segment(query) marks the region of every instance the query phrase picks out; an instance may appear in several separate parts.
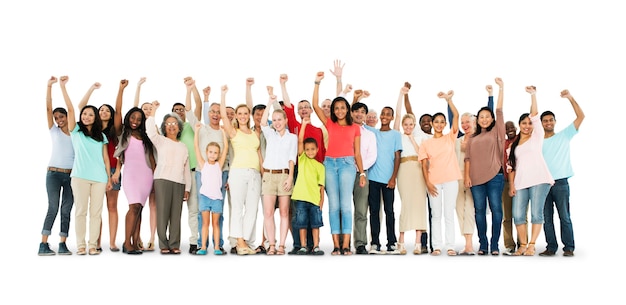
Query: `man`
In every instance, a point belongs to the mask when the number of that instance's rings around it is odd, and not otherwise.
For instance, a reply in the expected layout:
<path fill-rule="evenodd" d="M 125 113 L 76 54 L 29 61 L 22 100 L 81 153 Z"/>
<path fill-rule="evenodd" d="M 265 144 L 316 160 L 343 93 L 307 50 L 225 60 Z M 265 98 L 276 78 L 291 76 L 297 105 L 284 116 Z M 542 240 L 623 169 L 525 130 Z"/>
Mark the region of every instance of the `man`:
<path fill-rule="evenodd" d="M 367 242 L 367 222 L 369 183 L 367 178 L 365 187 L 360 187 L 359 182 L 360 176 L 356 175 L 353 192 L 354 212 L 354 245 L 356 248 L 356 254 L 369 254 L 366 248 Z M 364 127 L 364 121 L 365 117 L 368 113 L 368 107 L 365 103 L 356 102 L 351 107 L 351 115 L 354 123 L 361 126 L 361 154 L 363 166 L 363 171 L 367 174 L 368 169 L 373 165 L 377 157 L 377 146 L 375 134 Z"/>
<path fill-rule="evenodd" d="M 376 137 L 377 154 L 376 161 L 370 169 L 368 174 L 369 178 L 369 187 L 368 202 L 370 210 L 371 243 L 370 254 L 379 254 L 385 252 L 381 252 L 379 239 L 380 229 L 380 220 L 379 216 L 381 196 L 382 195 L 386 222 L 387 253 L 392 254 L 401 254 L 397 248 L 397 241 L 395 231 L 395 215 L 393 206 L 395 198 L 395 193 L 396 179 L 400 163 L 400 156 L 402 149 L 402 144 L 401 135 L 398 130 L 391 129 L 390 124 L 394 117 L 394 110 L 390 107 L 384 107 L 381 111 L 380 118 L 381 126 L 378 130 L 368 126 L 366 128 L 374 133 Z"/>
<path fill-rule="evenodd" d="M 569 199 L 570 193 L 568 179 L 574 175 L 570 157 L 570 142 L 573 136 L 577 134 L 580 126 L 585 116 L 582 110 L 568 90 L 562 90 L 560 96 L 569 100 L 576 115 L 576 119 L 563 130 L 557 133 L 554 132 L 554 126 L 556 123 L 555 115 L 550 111 L 546 111 L 541 114 L 542 125 L 545 131 L 543 147 L 543 155 L 555 183 L 551 188 L 545 202 L 544 211 L 544 230 L 547 247 L 545 251 L 539 254 L 541 256 L 554 256 L 558 248 L 558 244 L 555 232 L 554 223 L 554 208 L 555 206 L 559 215 L 560 225 L 561 241 L 564 245 L 563 252 L 563 256 L 569 257 L 574 256 L 575 245 L 574 240 L 573 228 L 570 216 L 570 206 Z"/>
<path fill-rule="evenodd" d="M 367 115 L 366 118 L 366 125 L 371 127 L 375 128 L 378 123 L 378 115 L 376 111 L 374 110 L 370 110 Z"/>
<path fill-rule="evenodd" d="M 502 196 L 503 220 L 502 226 L 503 228 L 503 236 L 505 248 L 502 255 L 512 255 L 516 250 L 516 244 L 513 235 L 512 199 L 512 198 L 509 194 L 509 190 L 508 175 L 504 175 L 504 186 Z M 505 124 L 505 130 L 507 138 L 505 141 L 504 149 L 503 164 L 508 164 L 508 155 L 505 150 L 514 142 L 517 136 L 517 129 L 513 121 L 507 121 Z"/>

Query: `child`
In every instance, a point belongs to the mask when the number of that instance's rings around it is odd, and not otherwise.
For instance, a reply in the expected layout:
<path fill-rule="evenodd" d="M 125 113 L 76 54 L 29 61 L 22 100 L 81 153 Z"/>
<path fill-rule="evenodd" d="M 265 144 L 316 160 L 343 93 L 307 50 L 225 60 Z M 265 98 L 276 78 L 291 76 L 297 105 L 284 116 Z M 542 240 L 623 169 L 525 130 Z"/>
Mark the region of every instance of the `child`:
<path fill-rule="evenodd" d="M 223 210 L 223 199 L 221 190 L 222 182 L 222 168 L 225 162 L 228 150 L 228 142 L 224 133 L 222 133 L 223 137 L 224 148 L 222 150 L 217 142 L 210 142 L 206 147 L 207 160 L 204 160 L 200 151 L 198 140 L 199 129 L 203 125 L 198 122 L 195 126 L 194 145 L 196 153 L 197 165 L 197 169 L 200 171 L 202 184 L 199 191 L 199 209 L 202 219 L 202 223 L 201 238 L 202 242 L 201 249 L 196 252 L 197 255 L 206 255 L 208 237 L 209 225 L 212 221 L 213 233 L 213 241 L 219 240 L 220 236 L 219 219 Z M 223 255 L 218 243 L 214 243 L 214 255 Z"/>
<path fill-rule="evenodd" d="M 313 247 L 310 254 L 314 255 L 323 255 L 324 253 L 319 247 L 319 228 L 323 226 L 322 217 L 322 211 L 324 200 L 325 169 L 323 164 L 317 161 L 315 157 L 318 151 L 318 144 L 316 140 L 312 138 L 304 139 L 304 131 L 307 124 L 310 124 L 310 118 L 304 118 L 302 122 L 302 127 L 300 130 L 298 140 L 298 160 L 299 174 L 292 195 L 292 199 L 295 203 L 296 209 L 296 227 L 299 231 L 302 245 L 306 245 L 307 231 L 307 226 L 312 227 Z M 307 247 L 303 247 L 296 253 L 299 255 L 307 255 Z"/>

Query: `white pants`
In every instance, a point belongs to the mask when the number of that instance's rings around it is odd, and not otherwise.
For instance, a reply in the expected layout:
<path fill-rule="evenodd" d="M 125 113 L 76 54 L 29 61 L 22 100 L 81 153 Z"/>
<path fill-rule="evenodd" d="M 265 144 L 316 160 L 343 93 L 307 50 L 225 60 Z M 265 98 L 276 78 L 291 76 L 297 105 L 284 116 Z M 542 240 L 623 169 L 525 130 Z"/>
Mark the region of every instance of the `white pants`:
<path fill-rule="evenodd" d="M 456 180 L 435 185 L 439 196 L 433 197 L 432 195 L 428 194 L 430 200 L 432 219 L 432 245 L 433 249 L 446 250 L 454 249 L 455 239 L 455 224 L 454 213 L 456 206 L 456 202 L 458 191 L 458 181 Z M 442 228 L 441 224 L 442 220 L 442 215 L 444 219 L 445 229 L 445 245 L 442 236 Z"/>

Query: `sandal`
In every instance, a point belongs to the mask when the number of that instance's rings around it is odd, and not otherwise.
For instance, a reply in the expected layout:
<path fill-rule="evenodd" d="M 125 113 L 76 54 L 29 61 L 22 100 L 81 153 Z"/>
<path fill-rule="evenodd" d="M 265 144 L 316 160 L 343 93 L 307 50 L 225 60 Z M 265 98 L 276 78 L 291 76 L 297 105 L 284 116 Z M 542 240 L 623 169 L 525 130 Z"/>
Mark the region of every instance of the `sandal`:
<path fill-rule="evenodd" d="M 154 251 L 154 244 L 153 242 L 149 242 L 148 245 L 148 247 L 143 251 Z"/>
<path fill-rule="evenodd" d="M 450 256 L 456 256 L 457 254 L 457 252 L 456 251 L 452 249 L 448 249 L 447 251 L 447 255 Z"/>
<path fill-rule="evenodd" d="M 95 248 L 90 248 L 89 251 L 89 255 L 99 255 L 101 252 Z"/>
<path fill-rule="evenodd" d="M 277 255 L 285 255 L 286 253 L 285 249 L 285 245 L 279 245 L 278 250 L 276 252 Z"/>
<path fill-rule="evenodd" d="M 522 244 L 518 247 L 517 251 L 512 254 L 512 256 L 519 256 L 524 255 L 527 250 L 528 249 L 526 244 Z"/>
<path fill-rule="evenodd" d="M 341 250 L 341 254 L 345 256 L 353 255 L 352 254 L 352 253 L 350 249 L 351 248 L 345 248 Z"/>
<path fill-rule="evenodd" d="M 497 256 L 501 253 L 497 250 L 495 250 L 491 252 L 491 255 L 493 256 Z"/>
<path fill-rule="evenodd" d="M 432 256 L 439 256 L 441 254 L 441 250 L 439 249 L 434 249 L 431 253 Z"/>
<path fill-rule="evenodd" d="M 270 245 L 265 254 L 268 255 L 275 255 L 277 252 L 274 244 L 270 244 Z M 261 247 L 263 246 L 258 246 Z M 261 252 L 256 252 L 259 253 Z"/>
<path fill-rule="evenodd" d="M 530 242 L 528 245 L 527 249 L 524 253 L 523 255 L 526 256 L 534 256 L 535 254 L 535 244 L 534 242 Z"/>
<path fill-rule="evenodd" d="M 479 250 L 477 253 L 477 254 L 482 256 L 486 255 L 486 252 L 488 251 L 484 250 Z"/>
<path fill-rule="evenodd" d="M 267 250 L 263 245 L 259 245 L 255 250 L 257 254 L 267 254 Z"/>
<path fill-rule="evenodd" d="M 86 255 L 86 253 L 87 253 L 85 248 L 80 248 L 79 250 L 78 248 L 77 255 Z"/>
<path fill-rule="evenodd" d="M 171 254 L 181 254 L 181 250 L 178 248 L 173 248 L 170 250 Z"/>
<path fill-rule="evenodd" d="M 331 255 L 336 256 L 336 255 L 340 255 L 341 253 L 340 249 L 338 248 L 334 248 L 332 252 L 331 251 Z"/>
<path fill-rule="evenodd" d="M 161 249 L 160 252 L 162 254 L 171 254 L 171 253 L 170 249 Z"/>

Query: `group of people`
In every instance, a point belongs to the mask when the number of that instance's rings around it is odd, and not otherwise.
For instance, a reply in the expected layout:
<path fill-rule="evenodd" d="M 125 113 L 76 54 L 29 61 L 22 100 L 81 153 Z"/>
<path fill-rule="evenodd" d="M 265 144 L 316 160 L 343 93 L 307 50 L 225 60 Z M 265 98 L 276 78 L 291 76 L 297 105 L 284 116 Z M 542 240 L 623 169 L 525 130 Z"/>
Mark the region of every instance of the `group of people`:
<path fill-rule="evenodd" d="M 541 256 L 554 256 L 558 249 L 554 223 L 554 206 L 558 212 L 564 256 L 573 256 L 575 246 L 569 207 L 569 177 L 573 176 L 569 144 L 584 119 L 584 113 L 567 89 L 560 96 L 569 100 L 577 117 L 565 130 L 555 133 L 555 114 L 549 111 L 538 114 L 535 86 L 525 87 L 531 98 L 530 112 L 519 116 L 519 134 L 513 122 L 503 118 L 504 82 L 497 77 L 498 94 L 494 112 L 493 87 L 487 84 L 488 104 L 476 112 L 459 115 L 452 90 L 438 93 L 449 111 L 416 116 L 409 100 L 410 82 L 401 87 L 396 106 L 384 106 L 378 115 L 363 102 L 370 92 L 354 89 L 352 101 L 347 101 L 352 85 L 342 86 L 343 64 L 336 60 L 331 73 L 335 76 L 337 97 L 320 102 L 319 91 L 325 72 L 315 74 L 312 99 L 292 103 L 287 92 L 288 75 L 280 74 L 281 102 L 269 85 L 267 103 L 254 106 L 251 91 L 255 78 L 246 78 L 246 102 L 233 108 L 226 105 L 227 86 L 220 87 L 220 103 L 209 103 L 210 87 L 203 88 L 203 99 L 192 77 L 185 78 L 186 103 L 175 103 L 158 128 L 155 118 L 160 102 L 139 104 L 139 93 L 145 77 L 138 82 L 134 105 L 122 118 L 123 92 L 129 81 L 121 80 L 115 107 L 105 104 L 97 108 L 87 103 L 93 91 L 100 87 L 99 82 L 91 86 L 79 104 L 79 120 L 66 89 L 67 76 L 49 78 L 47 93 L 48 125 L 52 140 L 52 153 L 47 172 L 48 211 L 43 226 L 39 255 L 72 254 L 66 243 L 74 202 L 77 254 L 101 254 L 103 200 L 106 195 L 109 218 L 110 251 L 117 251 L 117 195 L 122 188 L 130 207 L 125 217 L 124 254 L 139 254 L 156 249 L 156 240 L 161 254 L 181 254 L 181 221 L 183 205 L 187 203 L 190 233 L 189 253 L 206 256 L 212 244 L 213 255 L 224 255 L 224 210 L 228 208 L 228 239 L 233 254 L 300 255 L 324 255 L 319 243 L 324 209 L 327 205 L 334 255 L 407 253 L 406 232 L 415 232 L 413 254 L 450 255 L 499 255 L 500 230 L 504 230 L 504 254 L 534 256 L 536 240 L 543 229 L 548 244 Z M 151 236 L 145 248 L 141 238 L 142 208 L 149 202 Z M 56 253 L 47 241 L 60 208 L 61 222 L 60 243 Z M 51 87 L 59 81 L 66 107 L 52 108 Z M 256 245 L 259 200 L 263 217 L 262 241 Z M 399 235 L 396 239 L 395 188 L 400 194 Z M 456 221 L 465 241 L 462 251 L 455 250 Z M 383 248 L 379 235 L 384 219 L 387 241 Z M 313 112 L 322 124 L 318 127 L 310 123 Z M 474 252 L 473 237 L 476 229 L 480 244 Z M 489 209 L 491 216 L 491 238 L 487 237 Z M 292 249 L 287 253 L 287 237 L 291 231 Z M 530 205 L 531 228 L 529 237 L 527 211 Z M 279 213 L 278 230 L 275 220 L 276 209 Z"/>

